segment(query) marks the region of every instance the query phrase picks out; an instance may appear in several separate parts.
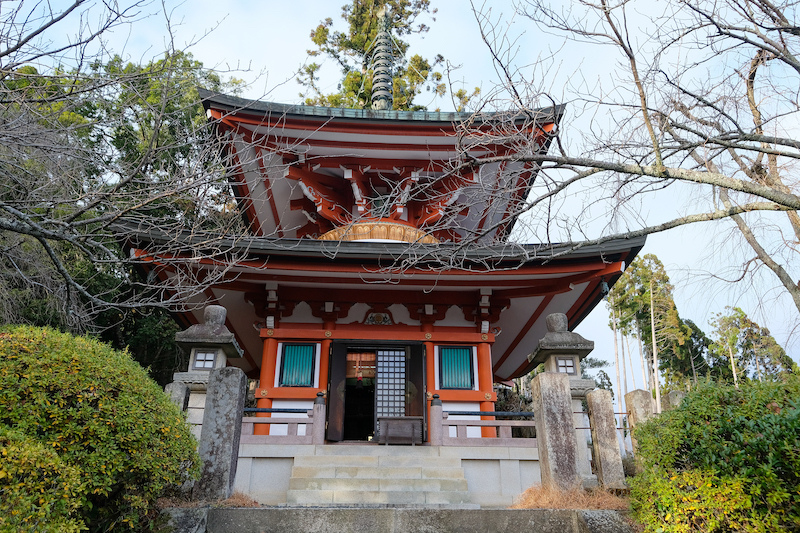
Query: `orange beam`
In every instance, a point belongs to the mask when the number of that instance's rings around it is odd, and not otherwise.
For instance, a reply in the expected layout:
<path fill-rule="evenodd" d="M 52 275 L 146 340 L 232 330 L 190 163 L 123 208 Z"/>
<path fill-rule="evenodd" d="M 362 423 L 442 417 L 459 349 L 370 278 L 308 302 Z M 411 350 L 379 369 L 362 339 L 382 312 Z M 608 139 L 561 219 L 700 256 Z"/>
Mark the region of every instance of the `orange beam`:
<path fill-rule="evenodd" d="M 461 390 L 437 390 L 436 392 L 442 401 L 461 402 L 496 402 L 496 392 L 487 393 L 483 391 Z"/>
<path fill-rule="evenodd" d="M 298 400 L 315 399 L 318 392 L 323 392 L 327 389 L 323 387 L 319 388 L 309 387 L 276 387 L 271 386 L 256 389 L 255 394 L 259 401 L 266 398 L 270 403 L 275 399 L 289 399 Z"/>
<path fill-rule="evenodd" d="M 468 343 L 494 343 L 495 338 L 493 333 L 483 334 L 465 331 L 461 332 L 438 331 L 430 332 L 376 329 L 376 326 L 367 326 L 360 328 L 354 328 L 345 326 L 340 329 L 333 330 L 288 328 L 276 328 L 272 330 L 262 328 L 260 333 L 261 337 L 267 339 L 294 340 L 298 339 L 307 340 L 350 340 L 354 339 L 365 340 L 408 341 L 443 343 L 451 342 Z"/>

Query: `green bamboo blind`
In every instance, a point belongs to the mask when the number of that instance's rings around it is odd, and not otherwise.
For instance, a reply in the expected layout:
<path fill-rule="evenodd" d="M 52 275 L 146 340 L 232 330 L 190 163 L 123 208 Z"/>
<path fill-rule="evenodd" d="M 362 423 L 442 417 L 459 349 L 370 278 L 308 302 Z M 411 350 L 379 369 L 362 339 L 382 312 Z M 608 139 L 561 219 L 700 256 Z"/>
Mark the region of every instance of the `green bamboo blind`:
<path fill-rule="evenodd" d="M 285 344 L 283 347 L 283 351 L 280 386 L 312 386 L 314 374 L 315 344 Z"/>
<path fill-rule="evenodd" d="M 472 389 L 474 384 L 473 376 L 472 357 L 472 349 L 469 347 L 440 347 L 440 380 L 442 389 Z"/>

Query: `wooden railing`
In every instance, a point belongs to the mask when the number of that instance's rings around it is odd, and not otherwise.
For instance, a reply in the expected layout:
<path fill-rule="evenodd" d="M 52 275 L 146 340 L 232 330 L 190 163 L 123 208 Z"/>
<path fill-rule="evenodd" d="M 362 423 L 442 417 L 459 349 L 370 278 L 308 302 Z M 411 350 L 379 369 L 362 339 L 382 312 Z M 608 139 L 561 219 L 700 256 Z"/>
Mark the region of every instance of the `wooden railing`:
<path fill-rule="evenodd" d="M 443 412 L 442 403 L 435 394 L 430 409 L 430 445 L 455 446 L 510 447 L 537 447 L 536 438 L 522 437 L 513 437 L 512 428 L 536 428 L 532 413 L 511 413 L 491 411 L 463 411 Z M 505 420 L 487 419 L 483 420 L 455 419 L 449 418 L 456 415 L 495 416 L 518 416 L 528 418 L 527 420 Z M 494 428 L 493 437 L 480 436 L 468 437 L 468 428 L 477 428 L 483 434 L 483 428 Z M 450 436 L 451 428 L 455 428 L 456 436 Z"/>
<path fill-rule="evenodd" d="M 296 417 L 246 416 L 242 417 L 242 430 L 240 444 L 286 444 L 290 445 L 305 444 L 324 444 L 325 434 L 326 409 L 322 393 L 318 393 L 312 409 L 307 410 L 297 409 L 283 409 L 279 408 L 267 409 L 247 409 L 246 412 L 267 413 L 265 414 L 289 413 L 306 414 L 307 418 Z M 285 425 L 287 430 L 285 435 L 272 434 L 271 430 L 264 435 L 254 435 L 255 427 L 264 425 Z M 301 425 L 305 427 L 305 434 L 300 436 L 298 429 Z"/>
<path fill-rule="evenodd" d="M 513 437 L 513 428 L 536 428 L 532 413 L 518 413 L 473 411 L 463 411 L 443 412 L 441 402 L 437 397 L 431 404 L 429 426 L 429 445 L 442 446 L 524 447 L 537 447 L 536 437 Z M 313 409 L 250 409 L 246 411 L 269 414 L 304 414 L 308 417 L 243 416 L 242 421 L 242 432 L 240 442 L 244 444 L 325 444 L 325 432 L 326 410 L 324 399 L 320 393 L 314 403 Z M 524 420 L 476 420 L 450 418 L 459 415 L 492 416 L 511 416 L 528 418 Z M 286 434 L 275 434 L 272 430 L 263 435 L 254 434 L 255 428 L 261 425 L 281 425 L 286 427 Z M 485 428 L 493 428 L 492 436 L 468 436 L 469 428 L 476 428 L 479 434 L 485 432 Z M 299 426 L 305 426 L 305 435 L 299 434 Z M 455 436 L 451 436 L 451 428 L 455 428 Z"/>

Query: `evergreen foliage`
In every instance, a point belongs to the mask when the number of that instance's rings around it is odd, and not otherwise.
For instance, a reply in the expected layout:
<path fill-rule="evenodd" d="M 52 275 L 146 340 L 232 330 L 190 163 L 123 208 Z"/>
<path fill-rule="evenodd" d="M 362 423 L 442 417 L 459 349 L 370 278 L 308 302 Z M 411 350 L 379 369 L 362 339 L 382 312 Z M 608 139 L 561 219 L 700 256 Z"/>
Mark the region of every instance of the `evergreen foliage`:
<path fill-rule="evenodd" d="M 726 307 L 726 314 L 718 313 L 713 323 L 715 341 L 709 345 L 713 356 L 718 363 L 714 368 L 714 373 L 724 379 L 731 380 L 733 372 L 732 365 L 736 365 L 738 378 L 762 379 L 774 379 L 787 372 L 796 371 L 796 365 L 772 336 L 767 328 L 761 326 L 751 319 L 739 307 Z"/>
<path fill-rule="evenodd" d="M 416 54 L 406 57 L 409 45 L 402 37 L 426 32 L 430 29 L 426 24 L 417 22 L 417 18 L 424 14 L 435 15 L 437 9 L 432 9 L 429 0 L 354 0 L 342 7 L 341 17 L 347 24 L 347 32 L 334 30 L 333 18 L 326 18 L 309 35 L 317 49 L 307 50 L 312 61 L 303 67 L 298 75 L 298 81 L 305 89 L 303 96 L 307 105 L 352 108 L 367 108 L 371 106 L 372 79 L 373 73 L 369 65 L 370 56 L 378 31 L 378 13 L 383 8 L 388 8 L 391 19 L 394 55 L 393 82 L 393 109 L 398 110 L 422 110 L 426 107 L 414 101 L 424 91 L 434 96 L 443 96 L 447 91 L 443 74 L 436 69 L 445 62 L 441 54 L 429 59 Z M 343 77 L 336 93 L 326 94 L 317 83 L 321 64 L 315 60 L 320 57 L 327 57 L 334 60 L 340 69 Z M 471 95 L 462 89 L 455 91 L 453 96 L 459 110 L 463 109 L 471 98 L 479 93 L 477 87 Z"/>
<path fill-rule="evenodd" d="M 41 533 L 76 533 L 83 530 L 83 522 L 75 517 L 79 506 L 79 495 L 84 489 L 80 476 L 80 469 L 63 461 L 51 447 L 4 426 L 0 426 L 0 519 L 0 531 L 6 532 L 35 531 Z"/>
<path fill-rule="evenodd" d="M 244 232 L 237 209 L 218 160 L 209 151 L 209 127 L 199 99 L 198 87 L 237 94 L 239 80 L 224 81 L 186 52 L 171 51 L 145 64 L 127 62 L 118 57 L 91 63 L 82 70 L 49 69 L 24 65 L 9 73 L 0 84 L 0 92 L 10 103 L 0 111 L 10 140 L 0 147 L 0 203 L 14 207 L 3 212 L 17 213 L 31 227 L 0 232 L 0 322 L 52 327 L 63 331 L 94 334 L 118 349 L 126 349 L 163 386 L 183 361 L 172 337 L 178 328 L 168 311 L 171 297 L 154 279 L 146 279 L 122 245 L 120 235 L 108 226 L 121 216 L 163 228 L 223 229 Z"/>
<path fill-rule="evenodd" d="M 76 337 L 47 328 L 16 326 L 0 329 L 0 437 L 4 456 L 7 452 L 15 458 L 5 476 L 0 476 L 3 514 L 17 520 L 42 520 L 42 513 L 64 525 L 66 532 L 71 527 L 86 527 L 91 531 L 107 531 L 111 529 L 144 530 L 148 525 L 147 517 L 156 498 L 193 477 L 197 470 L 196 443 L 180 413 L 163 392 L 129 356 L 92 339 Z M 43 449 L 41 463 L 32 464 L 25 458 Z M 13 481 L 23 475 L 32 481 L 21 486 Z M 41 488 L 48 486 L 49 496 L 40 496 Z M 40 497 L 42 504 L 29 504 Z M 40 531 L 34 525 L 27 530 Z"/>
<path fill-rule="evenodd" d="M 636 429 L 635 434 L 639 446 L 638 457 L 640 472 L 631 482 L 634 513 L 647 532 L 665 533 L 743 531 L 752 532 L 800 532 L 800 377 L 788 376 L 784 380 L 762 383 L 751 381 L 743 383 L 740 389 L 705 381 L 687 396 L 679 407 L 661 415 Z"/>

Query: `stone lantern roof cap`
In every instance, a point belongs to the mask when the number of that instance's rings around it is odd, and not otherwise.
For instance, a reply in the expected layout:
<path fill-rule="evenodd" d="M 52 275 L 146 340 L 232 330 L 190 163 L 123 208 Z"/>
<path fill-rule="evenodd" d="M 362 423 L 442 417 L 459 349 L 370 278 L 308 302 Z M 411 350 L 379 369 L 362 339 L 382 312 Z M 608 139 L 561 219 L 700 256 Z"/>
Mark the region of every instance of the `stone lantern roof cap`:
<path fill-rule="evenodd" d="M 215 305 L 209 305 L 204 310 L 204 323 L 192 325 L 188 329 L 175 334 L 176 343 L 187 350 L 196 347 L 218 348 L 223 350 L 227 358 L 241 358 L 244 352 L 236 340 L 235 335 L 226 327 L 225 322 L 227 311 L 223 306 Z"/>
<path fill-rule="evenodd" d="M 581 360 L 594 350 L 594 342 L 588 340 L 576 333 L 568 331 L 568 323 L 567 316 L 562 313 L 554 313 L 547 316 L 546 321 L 548 331 L 538 344 L 535 350 L 527 356 L 528 361 L 537 364 L 544 363 L 550 355 L 578 356 Z"/>

